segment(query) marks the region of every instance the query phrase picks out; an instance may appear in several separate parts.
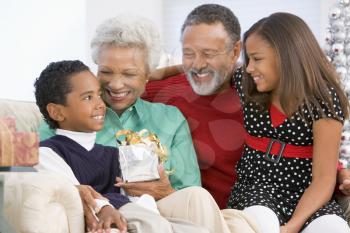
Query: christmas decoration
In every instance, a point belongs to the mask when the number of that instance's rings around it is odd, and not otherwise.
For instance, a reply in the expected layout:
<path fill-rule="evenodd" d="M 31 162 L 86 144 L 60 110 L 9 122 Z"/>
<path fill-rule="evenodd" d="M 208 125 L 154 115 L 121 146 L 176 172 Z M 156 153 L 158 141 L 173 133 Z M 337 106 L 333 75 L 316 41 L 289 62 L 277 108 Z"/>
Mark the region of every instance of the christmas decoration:
<path fill-rule="evenodd" d="M 350 99 L 350 0 L 338 0 L 329 12 L 329 26 L 326 32 L 325 38 L 326 44 L 325 42 L 324 50 L 326 54 L 328 59 L 333 63 L 339 76 L 340 76 L 343 87 L 347 94 L 349 101 Z M 350 123 L 347 119 L 344 124 L 342 135 L 342 139 L 340 151 L 340 161 L 345 168 L 350 168 Z"/>

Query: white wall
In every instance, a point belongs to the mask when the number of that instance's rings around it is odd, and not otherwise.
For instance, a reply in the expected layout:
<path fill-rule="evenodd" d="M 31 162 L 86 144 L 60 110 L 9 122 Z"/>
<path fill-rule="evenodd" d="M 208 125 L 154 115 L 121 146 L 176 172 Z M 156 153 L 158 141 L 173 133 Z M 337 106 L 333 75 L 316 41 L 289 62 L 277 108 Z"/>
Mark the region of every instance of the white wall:
<path fill-rule="evenodd" d="M 101 22 L 110 17 L 112 17 L 118 14 L 133 14 L 142 16 L 147 18 L 153 21 L 158 27 L 161 31 L 162 25 L 162 0 L 86 0 L 87 6 L 87 44 L 89 45 L 91 38 L 92 39 L 95 29 Z M 94 72 L 96 69 L 96 67 L 89 55 L 88 64 Z M 89 46 L 88 46 L 86 51 L 90 51 Z"/>
<path fill-rule="evenodd" d="M 186 0 L 179 0 L 175 1 L 171 0 L 164 0 L 163 5 L 163 12 L 164 18 L 163 29 L 165 37 L 167 52 L 177 57 L 181 54 L 180 33 L 181 27 L 186 16 L 192 9 L 201 4 L 210 3 L 215 3 L 223 5 L 231 9 L 240 21 L 242 31 L 242 35 L 254 23 L 260 19 L 278 11 L 283 12 L 289 12 L 297 15 L 306 21 L 321 45 L 323 45 L 324 32 L 328 24 L 328 13 L 331 6 L 336 0 L 295 0 L 291 1 L 275 0 L 209 0 L 194 0 L 190 1 Z"/>
<path fill-rule="evenodd" d="M 35 79 L 49 62 L 66 59 L 80 59 L 95 70 L 90 57 L 89 42 L 97 25 L 107 18 L 120 13 L 130 13 L 144 16 L 154 21 L 163 32 L 165 42 L 170 48 L 174 40 L 177 44 L 179 37 L 179 31 L 185 17 L 190 10 L 199 4 L 208 1 L 196 0 L 98 0 L 0 0 L 0 27 L 1 31 L 0 56 L 1 71 L 0 98 L 34 101 L 33 90 L 33 83 Z M 323 42 L 324 32 L 327 25 L 329 8 L 337 0 L 295 0 L 291 1 L 273 0 L 211 0 L 232 7 L 242 24 L 243 32 L 254 21 L 274 11 L 281 10 L 299 13 L 312 27 L 320 42 Z M 175 11 L 180 9 L 175 15 L 177 19 L 171 20 L 173 16 L 167 14 L 169 6 Z M 316 11 L 316 17 L 311 18 L 311 22 L 307 17 L 313 13 L 309 10 Z M 300 4 L 307 4 L 311 7 L 307 10 L 300 8 Z M 183 10 L 183 4 L 191 5 Z"/>
<path fill-rule="evenodd" d="M 162 0 L 148 0 L 146 1 L 138 0 L 27 0 L 0 0 L 0 27 L 1 31 L 0 56 L 1 77 L 0 80 L 0 98 L 34 101 L 33 84 L 35 79 L 46 66 L 49 62 L 67 59 L 80 59 L 88 65 L 93 65 L 90 56 L 89 42 L 96 26 L 103 20 L 107 18 L 122 12 L 131 12 L 145 16 L 158 23 L 159 28 L 161 28 L 162 17 L 161 12 Z"/>
<path fill-rule="evenodd" d="M 22 0 L 0 0 L 0 27 L 1 31 L 0 56 L 1 71 L 0 98 L 4 98 L 24 100 L 34 100 L 33 91 L 33 83 L 35 79 L 50 61 L 66 59 L 79 59 L 86 60 L 86 51 L 84 43 L 86 35 L 85 20 L 85 5 L 84 0 Z"/>

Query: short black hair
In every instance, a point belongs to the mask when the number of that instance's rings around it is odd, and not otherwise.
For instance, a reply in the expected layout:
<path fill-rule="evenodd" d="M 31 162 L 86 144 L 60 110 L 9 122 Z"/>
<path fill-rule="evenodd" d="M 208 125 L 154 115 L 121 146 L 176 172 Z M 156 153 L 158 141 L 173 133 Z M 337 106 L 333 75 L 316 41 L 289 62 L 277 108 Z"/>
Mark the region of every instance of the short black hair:
<path fill-rule="evenodd" d="M 197 25 L 202 23 L 212 25 L 210 24 L 222 23 L 232 42 L 234 43 L 240 40 L 241 29 L 240 24 L 237 18 L 232 11 L 228 8 L 221 5 L 215 4 L 204 4 L 197 7 L 190 12 L 182 26 L 181 33 L 181 37 L 184 31 L 187 26 Z"/>
<path fill-rule="evenodd" d="M 53 62 L 48 65 L 41 73 L 39 77 L 35 81 L 34 86 L 35 90 L 34 92 L 36 100 L 36 103 L 39 109 L 43 116 L 44 120 L 48 123 L 49 127 L 54 129 L 58 128 L 58 123 L 49 116 L 47 109 L 47 104 L 52 103 L 65 105 L 67 96 L 72 90 L 70 82 L 70 78 L 75 74 L 85 71 L 89 71 L 89 67 L 82 62 L 78 60 L 62 60 L 64 61 Z"/>

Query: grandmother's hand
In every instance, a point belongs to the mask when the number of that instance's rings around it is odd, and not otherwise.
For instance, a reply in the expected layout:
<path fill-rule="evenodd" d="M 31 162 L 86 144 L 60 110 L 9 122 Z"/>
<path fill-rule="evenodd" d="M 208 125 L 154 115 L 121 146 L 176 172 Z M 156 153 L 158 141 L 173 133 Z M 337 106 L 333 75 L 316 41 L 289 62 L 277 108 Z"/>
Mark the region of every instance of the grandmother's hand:
<path fill-rule="evenodd" d="M 144 194 L 148 194 L 154 197 L 156 201 L 157 201 L 169 195 L 175 191 L 171 186 L 170 182 L 167 175 L 164 170 L 163 166 L 158 166 L 158 170 L 160 177 L 159 179 L 155 181 L 137 182 L 123 182 L 122 178 L 117 177 L 115 186 L 123 188 L 128 195 L 133 196 L 140 196 Z"/>
<path fill-rule="evenodd" d="M 95 231 L 99 229 L 101 229 L 96 218 L 95 217 L 90 208 L 94 209 L 97 205 L 95 201 L 95 199 L 99 199 L 103 198 L 102 195 L 95 191 L 91 186 L 85 185 L 76 185 L 77 188 L 79 192 L 83 206 L 85 222 L 86 223 L 86 227 L 88 231 Z"/>
<path fill-rule="evenodd" d="M 339 190 L 345 195 L 350 196 L 350 170 L 348 169 L 342 169 L 338 171 L 338 175 Z"/>

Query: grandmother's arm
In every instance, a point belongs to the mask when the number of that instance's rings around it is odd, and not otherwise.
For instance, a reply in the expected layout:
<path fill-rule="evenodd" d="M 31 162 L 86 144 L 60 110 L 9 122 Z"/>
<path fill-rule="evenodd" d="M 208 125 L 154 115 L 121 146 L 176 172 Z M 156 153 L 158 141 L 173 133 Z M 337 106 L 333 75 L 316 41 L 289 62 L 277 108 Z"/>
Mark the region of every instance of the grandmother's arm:
<path fill-rule="evenodd" d="M 166 79 L 172 76 L 174 76 L 178 74 L 183 73 L 182 65 L 180 64 L 178 65 L 176 65 L 159 68 L 152 71 L 148 77 L 150 81 L 153 81 Z"/>
<path fill-rule="evenodd" d="M 170 176 L 170 181 L 173 188 L 177 190 L 188 187 L 193 186 L 201 186 L 200 172 L 196 154 L 191 136 L 189 127 L 187 121 L 182 114 L 178 111 L 180 122 L 175 134 L 173 140 L 171 148 L 171 156 L 169 157 L 171 166 L 170 170 L 174 169 L 174 174 Z"/>

